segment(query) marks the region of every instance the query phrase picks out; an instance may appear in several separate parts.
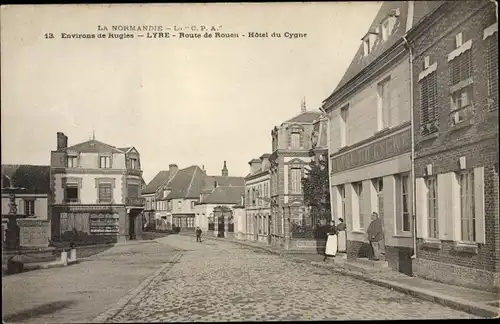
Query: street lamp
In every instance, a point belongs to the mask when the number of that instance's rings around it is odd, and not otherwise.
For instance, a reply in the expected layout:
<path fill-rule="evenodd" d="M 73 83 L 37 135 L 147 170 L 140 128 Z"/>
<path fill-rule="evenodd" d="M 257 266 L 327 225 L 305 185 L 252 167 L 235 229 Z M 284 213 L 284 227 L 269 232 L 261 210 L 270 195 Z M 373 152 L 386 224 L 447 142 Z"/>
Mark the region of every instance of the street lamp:
<path fill-rule="evenodd" d="M 9 187 L 2 188 L 2 193 L 7 193 L 9 196 L 9 212 L 7 216 L 8 220 L 6 234 L 6 249 L 12 250 L 19 249 L 20 245 L 20 230 L 17 224 L 17 218 L 25 218 L 26 216 L 17 214 L 16 194 L 26 190 L 25 188 L 15 187 L 13 180 L 9 176 L 5 175 L 5 176 L 9 181 Z M 6 215 L 2 215 L 2 219 L 3 217 Z"/>

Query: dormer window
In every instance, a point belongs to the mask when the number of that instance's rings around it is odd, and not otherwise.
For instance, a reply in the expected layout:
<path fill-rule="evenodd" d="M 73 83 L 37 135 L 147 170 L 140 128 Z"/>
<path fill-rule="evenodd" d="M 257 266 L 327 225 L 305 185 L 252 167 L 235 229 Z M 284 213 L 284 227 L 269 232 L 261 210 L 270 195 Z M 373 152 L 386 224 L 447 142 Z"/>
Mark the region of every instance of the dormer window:
<path fill-rule="evenodd" d="M 130 161 L 130 168 L 134 170 L 138 169 L 138 160 L 135 158 L 131 158 Z"/>
<path fill-rule="evenodd" d="M 99 159 L 99 168 L 111 168 L 111 156 L 100 156 Z"/>
<path fill-rule="evenodd" d="M 78 161 L 78 157 L 75 155 L 68 155 L 66 159 L 66 167 L 69 168 L 76 168 L 77 166 Z"/>
<path fill-rule="evenodd" d="M 364 40 L 364 56 L 367 56 L 371 51 L 370 41 L 369 37 L 366 37 Z"/>
<path fill-rule="evenodd" d="M 374 47 L 377 36 L 379 32 L 379 31 L 378 27 L 372 27 L 368 33 L 367 33 L 363 39 L 364 55 L 365 56 L 366 56 L 372 52 Z"/>

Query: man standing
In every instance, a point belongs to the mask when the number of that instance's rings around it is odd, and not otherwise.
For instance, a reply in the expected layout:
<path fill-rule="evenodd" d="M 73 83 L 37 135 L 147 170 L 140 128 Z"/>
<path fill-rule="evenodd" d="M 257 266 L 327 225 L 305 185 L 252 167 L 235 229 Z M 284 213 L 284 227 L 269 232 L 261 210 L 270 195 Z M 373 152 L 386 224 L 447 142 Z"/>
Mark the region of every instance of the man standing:
<path fill-rule="evenodd" d="M 373 254 L 373 260 L 378 261 L 380 258 L 380 251 L 379 246 L 380 242 L 383 238 L 383 233 L 381 221 L 376 212 L 373 212 L 371 216 L 372 220 L 367 230 L 368 239 L 372 248 Z"/>
<path fill-rule="evenodd" d="M 198 227 L 196 229 L 196 241 L 198 242 L 202 242 L 201 239 L 202 230 Z"/>

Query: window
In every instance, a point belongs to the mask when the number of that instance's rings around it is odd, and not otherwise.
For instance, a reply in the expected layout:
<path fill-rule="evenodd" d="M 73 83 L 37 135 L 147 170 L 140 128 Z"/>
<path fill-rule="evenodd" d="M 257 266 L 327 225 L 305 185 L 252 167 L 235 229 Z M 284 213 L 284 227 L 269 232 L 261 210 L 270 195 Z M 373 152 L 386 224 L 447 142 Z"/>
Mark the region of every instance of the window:
<path fill-rule="evenodd" d="M 102 203 L 110 203 L 112 200 L 112 184 L 110 183 L 100 183 L 99 186 L 99 202 Z"/>
<path fill-rule="evenodd" d="M 367 56 L 371 51 L 370 41 L 369 37 L 366 37 L 363 42 L 364 48 L 364 56 Z"/>
<path fill-rule="evenodd" d="M 385 128 L 390 126 L 390 89 L 389 87 L 390 83 L 390 79 L 388 78 L 378 84 L 378 93 L 377 117 L 378 129 L 379 131 Z"/>
<path fill-rule="evenodd" d="M 130 161 L 130 168 L 136 170 L 134 169 L 138 169 L 138 160 L 134 158 L 131 158 Z"/>
<path fill-rule="evenodd" d="M 469 119 L 472 115 L 472 85 L 470 85 L 455 92 L 451 96 L 451 106 L 450 123 L 453 125 L 457 124 L 465 120 Z"/>
<path fill-rule="evenodd" d="M 300 133 L 295 132 L 291 134 L 291 148 L 294 149 L 299 149 L 300 147 Z"/>
<path fill-rule="evenodd" d="M 410 201 L 409 196 L 410 180 L 408 175 L 404 175 L 400 177 L 401 187 L 401 199 L 402 227 L 402 231 L 406 232 L 410 231 Z"/>
<path fill-rule="evenodd" d="M 195 207 L 195 201 L 191 201 L 191 209 L 194 209 Z"/>
<path fill-rule="evenodd" d="M 66 167 L 69 168 L 73 168 L 77 167 L 77 156 L 67 156 L 66 161 Z"/>
<path fill-rule="evenodd" d="M 358 209 L 359 229 L 364 229 L 364 217 L 361 212 L 361 208 L 359 204 L 359 202 L 361 199 L 363 188 L 361 180 L 360 182 L 358 182 L 352 183 L 353 188 L 355 193 L 357 197 L 358 203 Z"/>
<path fill-rule="evenodd" d="M 193 217 L 187 217 L 187 227 L 191 228 L 195 226 L 194 224 L 195 218 Z"/>
<path fill-rule="evenodd" d="M 251 202 L 251 198 L 250 189 L 247 189 L 247 205 L 250 206 Z"/>
<path fill-rule="evenodd" d="M 461 218 L 461 239 L 464 241 L 475 242 L 475 220 L 474 187 L 474 175 L 473 170 L 468 170 L 466 171 L 460 172 L 459 176 L 460 194 Z"/>
<path fill-rule="evenodd" d="M 177 208 L 180 209 L 182 208 L 182 201 L 180 200 L 178 200 Z"/>
<path fill-rule="evenodd" d="M 433 72 L 420 81 L 421 110 L 421 132 L 423 136 L 436 132 L 438 129 L 438 117 L 437 94 L 437 76 L 436 72 Z"/>
<path fill-rule="evenodd" d="M 67 185 L 65 189 L 66 198 L 66 202 L 78 202 L 79 198 L 78 186 L 76 185 Z"/>
<path fill-rule="evenodd" d="M 340 195 L 341 203 L 341 216 L 346 222 L 346 196 L 345 187 L 344 185 L 340 185 L 339 184 L 338 189 Z"/>
<path fill-rule="evenodd" d="M 488 57 L 487 61 L 488 81 L 488 105 L 490 110 L 498 109 L 498 55 L 498 41 L 497 37 L 489 37 L 487 41 L 488 43 Z"/>
<path fill-rule="evenodd" d="M 341 108 L 340 112 L 341 122 L 340 128 L 341 136 L 340 141 L 341 139 L 341 147 L 348 145 L 348 140 L 349 142 L 348 135 L 348 125 L 349 107 L 347 104 L 345 107 Z"/>
<path fill-rule="evenodd" d="M 26 199 L 25 201 L 24 199 L 25 212 L 24 214 L 28 216 L 34 216 L 35 214 L 35 200 L 31 199 Z"/>
<path fill-rule="evenodd" d="M 439 237 L 438 226 L 438 211 L 437 188 L 437 177 L 430 177 L 426 179 L 426 183 L 428 191 L 427 191 L 428 223 L 428 237 L 437 239 Z"/>
<path fill-rule="evenodd" d="M 139 196 L 139 185 L 134 184 L 130 184 L 127 186 L 128 192 L 128 197 L 131 198 L 138 198 Z"/>
<path fill-rule="evenodd" d="M 464 80 L 466 80 L 472 77 L 472 63 L 471 50 L 468 50 L 463 53 L 459 55 L 449 62 L 450 85 L 455 85 Z"/>
<path fill-rule="evenodd" d="M 292 185 L 291 189 L 292 193 L 297 194 L 301 193 L 301 169 L 295 168 L 297 169 L 291 169 L 291 185 Z"/>
<path fill-rule="evenodd" d="M 389 20 L 385 20 L 382 24 L 382 38 L 385 42 L 390 34 L 390 32 L 391 32 L 389 28 Z"/>
<path fill-rule="evenodd" d="M 99 168 L 111 168 L 111 157 L 109 156 L 100 156 L 99 159 Z"/>

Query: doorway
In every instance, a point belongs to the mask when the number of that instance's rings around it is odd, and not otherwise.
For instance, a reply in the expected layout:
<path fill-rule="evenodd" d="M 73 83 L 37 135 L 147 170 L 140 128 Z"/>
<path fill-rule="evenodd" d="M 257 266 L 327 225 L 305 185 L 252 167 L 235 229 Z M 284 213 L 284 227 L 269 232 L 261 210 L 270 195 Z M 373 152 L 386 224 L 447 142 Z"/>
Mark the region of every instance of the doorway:
<path fill-rule="evenodd" d="M 135 229 L 136 223 L 137 214 L 131 211 L 129 214 L 129 239 L 131 240 L 135 240 L 136 238 L 136 233 Z"/>
<path fill-rule="evenodd" d="M 387 254 L 386 253 L 385 246 L 385 236 L 384 215 L 384 199 L 383 188 L 384 190 L 383 178 L 379 178 L 375 180 L 375 188 L 377 195 L 377 208 L 379 217 L 381 221 L 383 235 L 382 239 L 379 244 L 380 252 L 383 255 Z"/>

